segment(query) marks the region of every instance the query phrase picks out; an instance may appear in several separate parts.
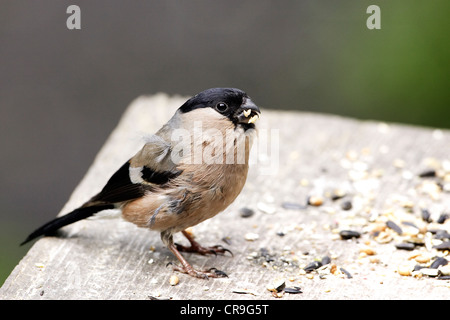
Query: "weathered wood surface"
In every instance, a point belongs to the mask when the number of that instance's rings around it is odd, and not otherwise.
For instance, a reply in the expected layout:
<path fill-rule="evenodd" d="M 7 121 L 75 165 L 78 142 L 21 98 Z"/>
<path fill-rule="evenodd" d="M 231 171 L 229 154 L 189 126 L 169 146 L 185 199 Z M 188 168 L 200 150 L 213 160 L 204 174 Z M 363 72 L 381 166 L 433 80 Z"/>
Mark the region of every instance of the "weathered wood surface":
<path fill-rule="evenodd" d="M 62 237 L 46 237 L 36 242 L 5 282 L 0 291 L 0 299 L 147 299 L 151 297 L 179 299 L 275 299 L 266 287 L 274 280 L 283 277 L 287 287 L 301 287 L 302 294 L 286 294 L 280 299 L 450 299 L 450 281 L 424 276 L 420 278 L 398 275 L 398 266 L 407 263 L 414 264 L 413 254 L 445 255 L 446 251 L 438 251 L 427 246 L 418 247 L 413 251 L 398 251 L 394 245 L 404 239 L 389 230 L 385 231 L 394 239 L 386 244 L 377 243 L 369 231 L 377 224 L 371 221 L 395 220 L 400 216 L 421 225 L 419 205 L 429 208 L 434 220 L 445 210 L 450 211 L 450 191 L 421 189 L 424 182 L 433 182 L 437 179 L 448 189 L 446 178 L 419 178 L 417 174 L 434 166 L 448 165 L 450 135 L 449 131 L 349 119 L 335 116 L 298 112 L 263 111 L 259 126 L 263 135 L 270 129 L 279 130 L 279 168 L 273 175 L 261 174 L 270 157 L 263 157 L 251 168 L 246 186 L 237 200 L 224 212 L 192 229 L 201 244 L 222 244 L 233 252 L 235 257 L 184 255 L 197 268 L 216 267 L 227 272 L 230 278 L 202 280 L 173 272 L 167 262 L 178 262 L 162 244 L 158 233 L 139 228 L 119 219 L 99 219 L 79 222 L 65 228 Z M 142 146 L 144 135 L 154 133 L 185 99 L 160 94 L 149 97 L 140 97 L 131 104 L 61 213 L 65 213 L 81 204 L 100 189 L 113 172 Z M 307 263 L 324 256 L 329 256 L 333 264 L 350 272 L 353 277 L 349 279 L 342 275 L 331 274 L 327 269 L 306 274 L 301 270 Z M 325 196 L 324 204 L 296 210 L 283 208 L 283 202 L 304 203 L 309 195 Z M 353 205 L 352 210 L 341 210 L 342 200 L 330 200 L 325 193 L 336 188 L 344 189 Z M 336 232 L 343 229 L 353 229 L 363 233 L 360 239 L 341 240 Z M 243 207 L 254 209 L 254 215 L 247 218 L 240 217 L 239 209 Z M 443 224 L 425 224 L 430 228 L 449 229 L 449 220 Z M 169 286 L 169 277 L 176 273 L 180 280 L 177 286 Z M 365 257 L 359 250 L 367 246 L 377 253 Z M 250 242 L 244 237 L 250 232 L 260 237 Z M 181 242 L 186 241 L 179 235 L 175 240 Z M 228 236 L 229 244 L 222 242 Z"/>

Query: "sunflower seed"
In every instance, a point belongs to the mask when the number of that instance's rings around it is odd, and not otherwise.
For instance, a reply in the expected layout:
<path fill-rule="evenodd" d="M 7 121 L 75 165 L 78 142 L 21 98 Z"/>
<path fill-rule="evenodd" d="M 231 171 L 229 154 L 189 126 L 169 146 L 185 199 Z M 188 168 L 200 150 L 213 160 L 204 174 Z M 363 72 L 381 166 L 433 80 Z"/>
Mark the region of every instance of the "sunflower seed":
<path fill-rule="evenodd" d="M 341 203 L 341 209 L 344 210 L 351 210 L 352 208 L 352 202 L 350 201 L 345 201 Z"/>
<path fill-rule="evenodd" d="M 390 220 L 389 219 L 386 223 L 386 226 L 391 229 L 393 230 L 400 235 L 402 235 L 403 231 L 402 230 L 397 224 Z"/>
<path fill-rule="evenodd" d="M 396 244 L 395 247 L 400 250 L 406 250 L 410 251 L 414 250 L 415 246 L 413 243 L 409 243 L 401 242 L 403 243 Z"/>
<path fill-rule="evenodd" d="M 340 266 L 340 271 L 346 275 L 348 279 L 351 279 L 352 277 L 351 273 L 349 272 L 345 269 L 341 267 Z"/>
<path fill-rule="evenodd" d="M 283 202 L 282 204 L 282 208 L 290 210 L 300 210 L 305 209 L 308 207 L 299 203 L 287 202 Z"/>
<path fill-rule="evenodd" d="M 422 178 L 431 177 L 435 177 L 436 175 L 436 171 L 434 170 L 426 170 L 422 172 L 417 175 Z"/>
<path fill-rule="evenodd" d="M 321 264 L 323 265 L 327 265 L 327 264 L 331 263 L 331 258 L 328 256 L 324 256 L 321 260 Z"/>
<path fill-rule="evenodd" d="M 314 261 L 310 263 L 303 269 L 307 272 L 310 272 L 321 267 L 322 265 L 323 264 L 319 261 Z"/>
<path fill-rule="evenodd" d="M 430 266 L 430 268 L 435 269 L 436 269 L 441 266 L 444 266 L 448 264 L 448 262 L 445 258 L 441 257 L 439 257 L 435 260 L 434 260 Z"/>
<path fill-rule="evenodd" d="M 449 234 L 447 230 L 436 230 L 434 233 L 434 239 L 438 239 L 441 240 L 446 239 L 450 239 L 450 232 Z M 431 230 L 430 231 L 431 233 Z"/>
<path fill-rule="evenodd" d="M 358 238 L 362 235 L 359 232 L 351 230 L 343 230 L 339 232 L 340 237 L 345 240 L 348 239 L 354 238 Z"/>
<path fill-rule="evenodd" d="M 422 220 L 423 220 L 427 222 L 431 222 L 432 220 L 431 221 L 431 216 L 430 212 L 426 209 L 421 209 L 421 214 Z"/>
<path fill-rule="evenodd" d="M 433 248 L 437 249 L 438 250 L 450 250 L 450 241 L 445 241 L 447 242 L 444 242 L 438 245 L 433 246 Z"/>
<path fill-rule="evenodd" d="M 242 218 L 246 218 L 250 217 L 254 215 L 254 210 L 251 209 L 246 207 L 244 207 L 239 210 L 239 213 Z"/>
<path fill-rule="evenodd" d="M 443 224 L 449 217 L 449 215 L 444 213 L 442 213 L 439 217 L 437 221 L 436 222 L 440 224 Z"/>
<path fill-rule="evenodd" d="M 294 286 L 296 287 L 287 287 L 283 290 L 287 293 L 292 294 L 297 294 L 302 293 L 301 289 L 302 288 Z"/>

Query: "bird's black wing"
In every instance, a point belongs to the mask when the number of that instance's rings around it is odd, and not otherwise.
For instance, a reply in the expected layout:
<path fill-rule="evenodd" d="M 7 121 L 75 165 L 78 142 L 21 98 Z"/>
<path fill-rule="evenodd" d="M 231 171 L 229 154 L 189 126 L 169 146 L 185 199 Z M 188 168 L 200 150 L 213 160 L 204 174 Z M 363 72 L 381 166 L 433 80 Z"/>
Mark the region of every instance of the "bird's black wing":
<path fill-rule="evenodd" d="M 118 203 L 131 200 L 136 199 L 144 195 L 147 189 L 145 185 L 138 183 L 133 183 L 130 178 L 129 167 L 130 169 L 130 162 L 128 161 L 123 164 L 121 168 L 116 171 L 111 177 L 101 191 L 89 201 L 84 205 L 88 205 L 91 203 L 101 202 L 102 203 Z"/>
<path fill-rule="evenodd" d="M 140 167 L 142 182 L 132 182 L 130 176 L 130 163 L 128 160 L 108 181 L 100 193 L 93 197 L 87 204 L 92 203 L 118 203 L 133 200 L 142 197 L 146 192 L 151 191 L 156 187 L 164 187 L 171 180 L 177 177 L 182 171 L 156 171 L 146 166 Z"/>

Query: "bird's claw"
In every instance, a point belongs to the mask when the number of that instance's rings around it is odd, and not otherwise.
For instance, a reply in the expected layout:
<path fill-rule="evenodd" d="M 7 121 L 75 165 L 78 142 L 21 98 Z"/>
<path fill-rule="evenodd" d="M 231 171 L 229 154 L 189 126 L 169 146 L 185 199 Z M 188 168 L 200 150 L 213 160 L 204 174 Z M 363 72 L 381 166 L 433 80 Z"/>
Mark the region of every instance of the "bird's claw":
<path fill-rule="evenodd" d="M 209 247 L 205 247 L 198 245 L 192 245 L 188 247 L 175 243 L 176 247 L 178 251 L 186 252 L 197 253 L 202 255 L 213 254 L 217 257 L 217 254 L 223 254 L 223 255 L 227 252 L 231 254 L 231 256 L 234 256 L 232 252 L 228 249 L 227 249 L 220 245 L 217 245 Z"/>
<path fill-rule="evenodd" d="M 194 277 L 203 279 L 207 280 L 210 278 L 221 278 L 228 277 L 228 275 L 224 272 L 215 268 L 214 267 L 207 270 L 202 271 L 196 270 L 195 269 L 191 267 L 189 268 L 181 266 L 176 265 L 171 262 L 169 262 L 166 266 L 172 265 L 173 270 L 176 271 L 187 274 Z"/>
<path fill-rule="evenodd" d="M 224 277 L 228 278 L 228 275 L 223 271 L 216 269 L 218 268 L 213 267 L 209 269 L 208 268 L 208 272 L 209 272 L 213 271 L 216 276 L 219 277 Z"/>

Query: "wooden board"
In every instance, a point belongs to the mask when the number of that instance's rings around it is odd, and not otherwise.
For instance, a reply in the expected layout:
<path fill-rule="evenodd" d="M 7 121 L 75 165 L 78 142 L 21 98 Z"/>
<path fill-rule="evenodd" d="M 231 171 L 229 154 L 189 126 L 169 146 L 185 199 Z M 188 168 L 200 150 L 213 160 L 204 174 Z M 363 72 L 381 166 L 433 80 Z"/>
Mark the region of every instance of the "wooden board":
<path fill-rule="evenodd" d="M 199 280 L 172 271 L 168 263 L 177 261 L 163 245 L 158 233 L 139 228 L 119 219 L 98 219 L 78 222 L 65 228 L 61 237 L 46 237 L 36 242 L 5 282 L 0 291 L 0 299 L 268 299 L 276 299 L 268 289 L 276 279 L 289 288 L 299 287 L 303 293 L 294 294 L 279 292 L 280 299 L 450 299 L 450 281 L 424 275 L 402 276 L 398 273 L 399 266 L 404 269 L 417 264 L 415 256 L 420 255 L 428 265 L 438 256 L 445 256 L 448 252 L 431 248 L 440 242 L 425 230 L 440 229 L 450 231 L 450 219 L 441 224 L 435 222 L 443 212 L 450 213 L 450 206 L 449 131 L 357 120 L 328 115 L 299 112 L 287 112 L 263 110 L 254 160 L 246 186 L 240 196 L 225 212 L 193 228 L 197 240 L 204 245 L 220 244 L 231 250 L 235 256 L 202 256 L 185 254 L 186 258 L 197 268 L 215 267 L 226 272 L 230 277 L 221 279 Z M 129 107 L 83 179 L 61 212 L 65 213 L 81 204 L 99 190 L 114 171 L 143 145 L 145 135 L 153 134 L 186 99 L 159 94 L 137 98 Z M 418 230 L 404 225 L 404 221 L 414 222 L 419 229 L 426 245 L 407 251 L 396 249 L 395 244 L 406 240 Z M 331 263 L 318 270 L 306 273 L 303 268 L 310 263 L 325 256 L 330 257 Z M 345 229 L 355 230 L 361 233 L 360 239 L 342 240 L 338 232 Z M 309 196 L 319 196 L 324 200 L 320 206 L 305 205 Z M 429 209 L 434 222 L 426 223 L 421 218 L 421 207 Z M 385 225 L 388 220 L 393 221 L 405 231 L 401 236 Z M 438 168 L 438 177 L 418 177 L 419 173 Z M 337 189 L 345 192 L 345 198 L 333 200 L 329 196 Z M 242 218 L 239 210 L 244 207 L 253 209 L 254 215 Z M 168 279 L 175 274 L 179 279 L 179 285 L 171 286 Z M 351 210 L 342 210 L 342 203 L 348 200 L 352 205 Z M 351 273 L 352 279 L 340 271 L 340 267 Z M 180 234 L 175 240 L 182 243 L 186 241 Z M 299 204 L 298 208 L 287 207 L 288 203 Z M 373 237 L 377 230 L 382 232 L 379 238 Z M 383 244 L 383 237 L 391 241 Z"/>

